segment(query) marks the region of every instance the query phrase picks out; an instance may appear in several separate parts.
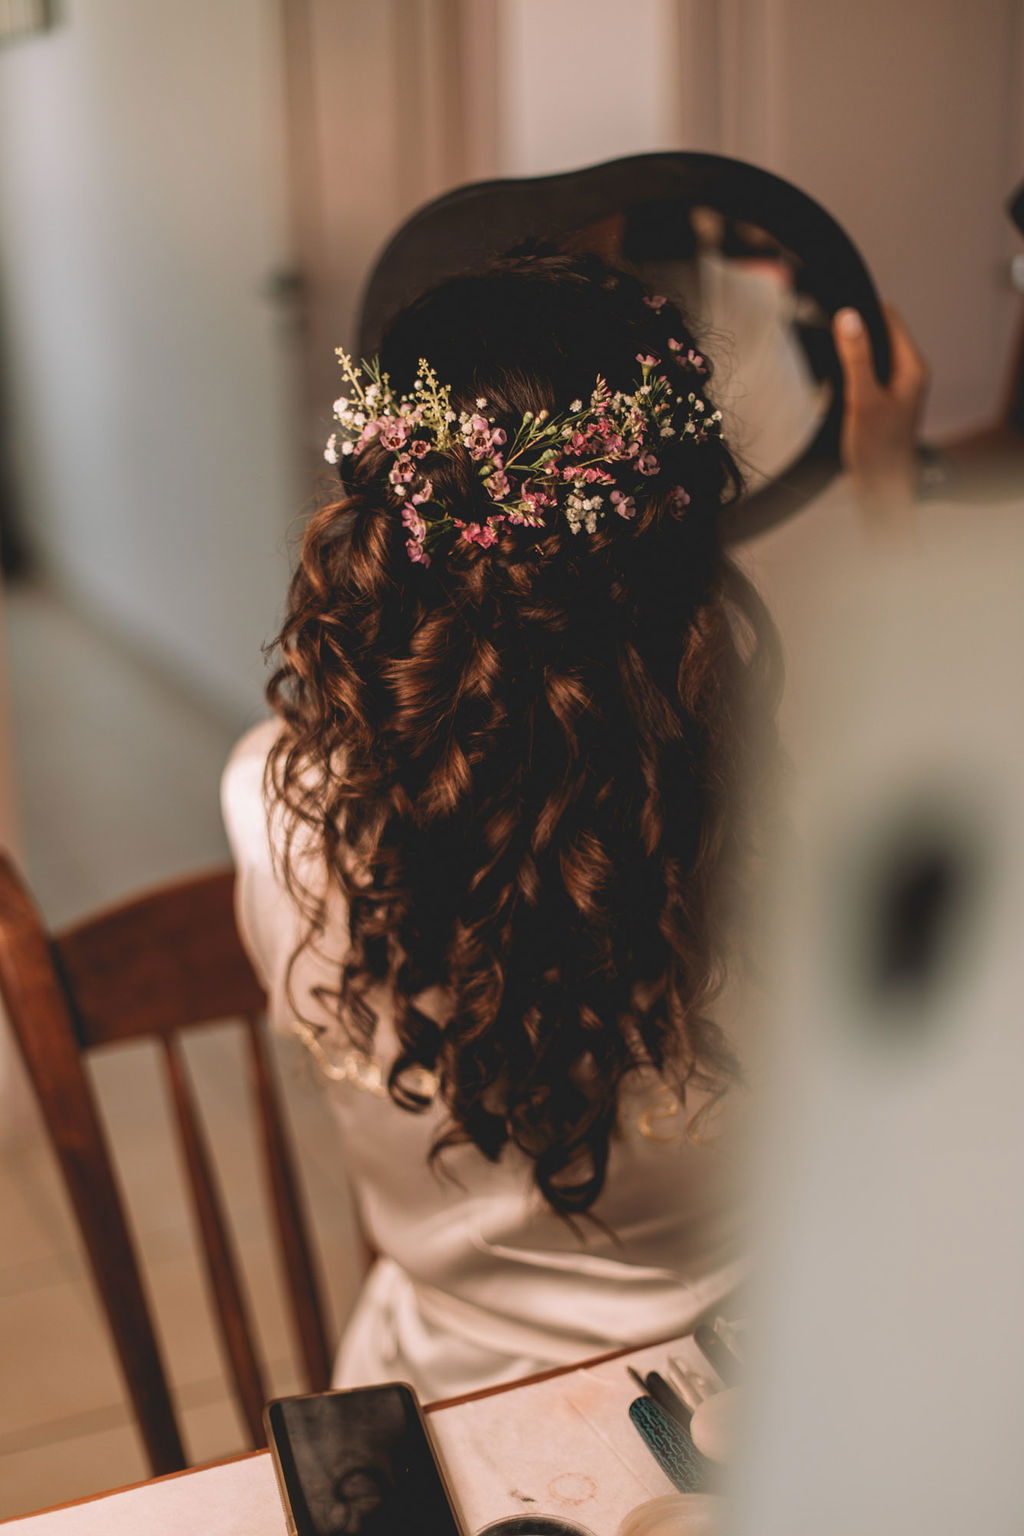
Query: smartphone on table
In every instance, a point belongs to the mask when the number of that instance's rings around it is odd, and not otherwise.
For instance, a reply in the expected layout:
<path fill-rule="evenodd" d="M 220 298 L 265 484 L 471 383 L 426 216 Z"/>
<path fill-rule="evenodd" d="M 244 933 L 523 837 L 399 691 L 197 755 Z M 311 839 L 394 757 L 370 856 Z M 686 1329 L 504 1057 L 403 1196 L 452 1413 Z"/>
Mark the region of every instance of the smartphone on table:
<path fill-rule="evenodd" d="M 464 1536 L 443 1471 L 434 1450 L 420 1405 L 412 1388 L 404 1383 L 386 1383 L 378 1386 L 282 1398 L 268 1403 L 264 1418 L 291 1536 Z"/>

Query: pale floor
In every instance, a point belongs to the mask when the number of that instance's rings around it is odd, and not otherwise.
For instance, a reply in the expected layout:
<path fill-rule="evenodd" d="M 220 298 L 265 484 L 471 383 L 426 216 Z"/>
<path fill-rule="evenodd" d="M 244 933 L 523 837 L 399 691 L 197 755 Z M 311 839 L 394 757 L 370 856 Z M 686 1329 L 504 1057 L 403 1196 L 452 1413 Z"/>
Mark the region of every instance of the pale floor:
<path fill-rule="evenodd" d="M 218 778 L 236 730 L 210 716 L 46 594 L 18 589 L 5 595 L 23 856 L 37 899 L 54 926 L 141 887 L 222 862 L 227 856 L 217 804 Z M 31 1103 L 12 1081 L 9 1052 L 4 1048 L 0 1071 L 6 1082 L 0 1139 L 0 1518 L 140 1479 L 148 1474 L 58 1174 Z M 191 1458 L 205 1461 L 246 1447 L 244 1435 L 228 1392 L 201 1278 L 155 1050 L 146 1044 L 97 1053 L 93 1068 L 151 1288 Z M 246 1274 L 273 1394 L 299 1388 L 267 1226 L 237 1029 L 221 1024 L 196 1033 L 187 1050 Z M 356 1269 L 350 1210 L 331 1122 L 301 1049 L 283 1041 L 276 1050 L 337 1332 L 354 1293 Z"/>

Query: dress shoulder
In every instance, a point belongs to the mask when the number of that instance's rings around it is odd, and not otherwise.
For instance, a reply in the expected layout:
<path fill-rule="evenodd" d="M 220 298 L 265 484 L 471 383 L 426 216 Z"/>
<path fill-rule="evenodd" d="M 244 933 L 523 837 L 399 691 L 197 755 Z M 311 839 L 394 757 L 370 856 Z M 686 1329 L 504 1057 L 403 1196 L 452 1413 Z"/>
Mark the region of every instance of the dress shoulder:
<path fill-rule="evenodd" d="M 270 815 L 264 788 L 266 766 L 269 754 L 280 734 L 281 722 L 270 718 L 248 731 L 235 745 L 224 769 L 221 781 L 221 804 L 223 819 L 236 866 L 241 869 L 254 864 L 269 868 L 271 861 Z"/>
<path fill-rule="evenodd" d="M 221 783 L 222 814 L 236 870 L 235 909 L 239 934 L 255 970 L 270 997 L 270 1015 L 275 1016 L 283 972 L 297 936 L 297 912 L 278 871 L 274 855 L 274 818 L 265 793 L 266 762 L 282 726 L 273 718 L 248 731 L 236 744 L 223 771 Z"/>
<path fill-rule="evenodd" d="M 282 722 L 271 718 L 246 733 L 235 746 L 223 771 L 221 786 L 222 813 L 236 869 L 235 908 L 239 936 L 268 995 L 268 1014 L 275 1028 L 292 1033 L 297 1014 L 315 1009 L 317 986 L 336 983 L 338 956 L 323 952 L 347 932 L 343 897 L 331 888 L 316 843 L 308 844 L 302 827 L 295 828 L 285 808 L 266 793 L 266 762 L 283 729 Z M 306 896 L 322 895 L 329 904 L 328 943 L 322 935 L 315 946 L 309 946 L 309 922 L 286 878 L 286 862 Z M 292 975 L 292 961 L 301 949 L 303 962 Z"/>

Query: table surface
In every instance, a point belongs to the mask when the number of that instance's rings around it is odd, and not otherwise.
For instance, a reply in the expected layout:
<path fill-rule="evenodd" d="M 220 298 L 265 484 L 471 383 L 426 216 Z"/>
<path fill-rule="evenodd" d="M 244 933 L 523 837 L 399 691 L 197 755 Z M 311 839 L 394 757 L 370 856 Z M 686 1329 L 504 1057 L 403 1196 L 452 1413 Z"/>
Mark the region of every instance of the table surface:
<path fill-rule="evenodd" d="M 601 1536 L 612 1536 L 625 1514 L 642 1502 L 673 1490 L 628 1418 L 628 1406 L 639 1392 L 626 1367 L 664 1372 L 673 1356 L 704 1376 L 712 1373 L 690 1337 L 604 1356 L 518 1383 L 428 1407 L 431 1431 L 449 1477 L 467 1536 L 503 1516 L 528 1513 L 562 1515 Z M 269 1452 L 258 1451 L 5 1523 L 10 1536 L 181 1536 L 288 1536 Z"/>

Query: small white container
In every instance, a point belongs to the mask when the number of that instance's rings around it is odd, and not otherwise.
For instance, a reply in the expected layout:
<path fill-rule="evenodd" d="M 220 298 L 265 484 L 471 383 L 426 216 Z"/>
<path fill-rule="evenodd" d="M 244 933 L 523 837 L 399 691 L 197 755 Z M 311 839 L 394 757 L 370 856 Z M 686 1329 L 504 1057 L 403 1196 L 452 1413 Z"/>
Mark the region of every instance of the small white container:
<path fill-rule="evenodd" d="M 594 1536 L 590 1530 L 572 1521 L 541 1514 L 534 1515 L 523 1514 L 504 1518 L 489 1524 L 479 1532 L 476 1536 Z"/>
<path fill-rule="evenodd" d="M 715 1536 L 721 1527 L 722 1500 L 720 1496 L 696 1493 L 669 1495 L 649 1501 L 631 1511 L 620 1524 L 617 1536 Z"/>

